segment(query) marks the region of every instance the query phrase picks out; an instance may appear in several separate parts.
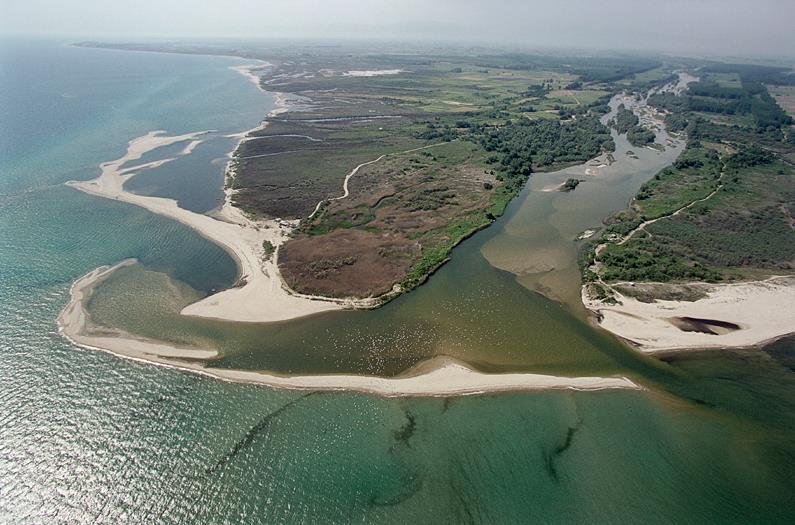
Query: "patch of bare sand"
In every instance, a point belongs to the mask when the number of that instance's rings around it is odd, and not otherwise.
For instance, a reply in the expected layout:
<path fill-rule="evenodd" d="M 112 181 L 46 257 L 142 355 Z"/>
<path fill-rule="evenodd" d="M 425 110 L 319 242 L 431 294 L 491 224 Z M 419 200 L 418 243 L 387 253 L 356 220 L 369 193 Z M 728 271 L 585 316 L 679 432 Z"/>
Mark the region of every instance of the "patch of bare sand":
<path fill-rule="evenodd" d="M 599 316 L 601 326 L 614 334 L 632 342 L 643 352 L 713 348 L 738 348 L 760 345 L 795 332 L 795 277 L 783 276 L 760 281 L 726 284 L 693 283 L 688 286 L 700 289 L 705 296 L 695 301 L 661 300 L 643 302 L 614 291 L 620 304 L 613 304 L 590 297 L 584 286 L 582 296 L 584 305 Z M 713 329 L 696 330 L 691 327 L 695 324 Z M 737 325 L 736 329 L 728 329 L 720 325 Z M 622 286 L 631 286 L 630 282 Z"/>
<path fill-rule="evenodd" d="M 186 315 L 242 322 L 270 322 L 291 319 L 343 307 L 344 301 L 323 301 L 291 294 L 283 287 L 275 257 L 265 259 L 263 244 L 266 241 L 277 247 L 285 240 L 284 226 L 275 221 L 253 221 L 231 205 L 229 197 L 215 218 L 180 208 L 174 199 L 140 195 L 124 190 L 124 183 L 136 174 L 145 165 L 133 166 L 122 170 L 121 166 L 130 161 L 137 160 L 145 153 L 159 147 L 188 140 L 192 145 L 203 132 L 166 137 L 159 131 L 154 131 L 130 141 L 126 155 L 118 159 L 100 164 L 101 174 L 95 179 L 87 181 L 71 181 L 66 184 L 87 193 L 136 205 L 155 213 L 178 221 L 192 228 L 205 237 L 226 249 L 236 260 L 240 269 L 239 286 L 221 292 L 186 307 L 182 313 Z M 182 151 L 190 153 L 190 145 Z M 156 161 L 162 163 L 172 159 Z"/>

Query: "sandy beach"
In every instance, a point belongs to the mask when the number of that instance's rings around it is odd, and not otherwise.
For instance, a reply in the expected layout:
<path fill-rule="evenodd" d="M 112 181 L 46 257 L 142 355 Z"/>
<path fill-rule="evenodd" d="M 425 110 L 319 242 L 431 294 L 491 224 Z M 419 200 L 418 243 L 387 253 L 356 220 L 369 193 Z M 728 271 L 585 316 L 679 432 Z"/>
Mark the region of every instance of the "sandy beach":
<path fill-rule="evenodd" d="M 255 71 L 261 69 L 274 66 L 270 63 L 259 59 L 257 64 L 245 64 L 229 67 L 245 77 L 256 86 L 259 91 L 266 92 L 260 85 L 260 75 L 255 74 Z"/>
<path fill-rule="evenodd" d="M 275 388 L 326 391 L 355 391 L 386 397 L 413 396 L 451 396 L 512 391 L 526 391 L 560 389 L 590 391 L 594 390 L 623 389 L 639 390 L 643 388 L 626 377 L 563 377 L 525 373 L 487 374 L 472 369 L 453 359 L 442 357 L 429 360 L 395 378 L 352 375 L 324 375 L 280 376 L 264 372 L 209 368 L 205 362 L 218 356 L 214 350 L 179 347 L 133 337 L 127 333 L 93 327 L 84 306 L 95 286 L 106 279 L 118 268 L 136 263 L 130 258 L 112 266 L 106 266 L 95 269 L 73 283 L 70 292 L 70 300 L 59 316 L 58 323 L 62 335 L 78 346 L 107 352 L 130 359 L 176 368 L 228 381 L 259 384 Z"/>
<path fill-rule="evenodd" d="M 192 228 L 208 239 L 225 248 L 236 260 L 240 269 L 240 276 L 238 286 L 222 291 L 185 308 L 182 314 L 210 318 L 243 322 L 268 322 L 281 321 L 341 308 L 344 302 L 322 301 L 291 295 L 282 285 L 275 258 L 265 259 L 262 242 L 267 241 L 278 247 L 284 240 L 287 232 L 275 221 L 250 221 L 242 212 L 231 205 L 229 193 L 224 207 L 213 217 L 193 212 L 179 207 L 174 199 L 139 195 L 125 190 L 123 184 L 142 169 L 165 163 L 173 159 L 165 159 L 150 163 L 122 168 L 126 163 L 137 160 L 145 153 L 162 146 L 185 141 L 192 141 L 181 153 L 190 152 L 204 131 L 176 136 L 164 136 L 161 131 L 153 131 L 130 141 L 125 155 L 118 159 L 101 164 L 101 175 L 95 179 L 87 181 L 71 181 L 66 184 L 90 194 L 133 204 L 178 221 Z"/>
<path fill-rule="evenodd" d="M 736 348 L 757 346 L 795 332 L 795 277 L 774 277 L 767 280 L 719 285 L 696 283 L 688 285 L 700 290 L 707 296 L 695 301 L 658 300 L 648 303 L 615 292 L 619 305 L 608 304 L 589 297 L 584 286 L 582 295 L 585 306 L 600 318 L 599 325 L 616 335 L 632 342 L 641 350 L 649 353 L 674 350 L 717 348 Z M 712 333 L 696 331 L 682 322 L 682 318 L 704 320 Z M 737 325 L 737 329 L 727 329 L 717 325 L 727 323 Z M 685 326 L 686 331 L 676 325 Z M 622 283 L 628 287 L 632 283 Z"/>

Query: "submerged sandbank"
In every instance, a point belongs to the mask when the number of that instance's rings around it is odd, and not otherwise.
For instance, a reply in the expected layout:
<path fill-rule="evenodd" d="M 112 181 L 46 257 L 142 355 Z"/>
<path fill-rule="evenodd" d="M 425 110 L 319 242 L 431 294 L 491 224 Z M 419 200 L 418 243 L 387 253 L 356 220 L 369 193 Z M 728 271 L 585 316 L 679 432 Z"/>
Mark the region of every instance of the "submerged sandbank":
<path fill-rule="evenodd" d="M 673 300 L 656 300 L 652 302 L 643 302 L 613 290 L 617 304 L 589 297 L 587 287 L 583 287 L 582 299 L 586 307 L 597 315 L 600 326 L 616 335 L 633 343 L 641 350 L 649 353 L 672 350 L 751 347 L 760 345 L 795 332 L 795 276 L 782 276 L 759 281 L 725 284 L 692 283 L 688 285 L 705 296 L 695 301 Z M 687 320 L 697 320 L 708 328 L 701 330 L 687 326 Z M 631 287 L 633 283 L 622 283 L 626 287 Z M 715 330 L 708 329 L 714 324 Z"/>
<path fill-rule="evenodd" d="M 626 377 L 563 377 L 526 373 L 487 374 L 472 369 L 460 362 L 446 357 L 434 358 L 419 365 L 400 376 L 392 378 L 358 375 L 317 375 L 283 376 L 261 372 L 206 367 L 207 361 L 219 356 L 216 351 L 185 347 L 174 347 L 167 344 L 133 337 L 126 333 L 93 326 L 84 307 L 97 285 L 109 277 L 115 269 L 136 262 L 129 258 L 115 265 L 97 268 L 76 281 L 71 288 L 69 302 L 58 317 L 59 329 L 64 336 L 78 346 L 105 351 L 127 358 L 181 369 L 233 382 L 254 383 L 276 388 L 325 391 L 355 391 L 387 397 L 410 396 L 451 396 L 512 391 L 524 391 L 562 389 L 589 391 L 593 390 L 624 389 L 639 390 L 643 388 Z"/>

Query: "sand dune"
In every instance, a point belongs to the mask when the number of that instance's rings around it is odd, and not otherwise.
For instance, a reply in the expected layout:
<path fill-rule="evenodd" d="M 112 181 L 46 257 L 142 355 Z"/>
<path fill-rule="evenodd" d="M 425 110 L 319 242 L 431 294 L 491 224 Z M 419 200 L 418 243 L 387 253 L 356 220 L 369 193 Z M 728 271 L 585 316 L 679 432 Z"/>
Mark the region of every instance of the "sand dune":
<path fill-rule="evenodd" d="M 795 332 L 795 277 L 775 277 L 762 281 L 715 285 L 703 283 L 696 283 L 689 285 L 703 289 L 707 297 L 694 301 L 682 301 L 660 300 L 650 303 L 642 302 L 615 292 L 621 304 L 612 305 L 590 298 L 583 287 L 583 304 L 601 316 L 600 325 L 607 330 L 634 343 L 644 352 L 657 352 L 667 350 L 740 347 L 755 346 Z M 689 318 L 737 325 L 739 329 L 721 330 L 716 333 L 681 330 L 679 318 Z"/>

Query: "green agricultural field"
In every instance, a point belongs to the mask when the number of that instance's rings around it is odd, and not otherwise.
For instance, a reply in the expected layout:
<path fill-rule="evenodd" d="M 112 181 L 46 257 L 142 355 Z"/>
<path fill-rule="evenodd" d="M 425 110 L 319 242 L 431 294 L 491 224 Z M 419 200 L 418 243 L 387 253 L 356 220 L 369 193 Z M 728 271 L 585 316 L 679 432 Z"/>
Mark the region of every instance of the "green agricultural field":
<path fill-rule="evenodd" d="M 547 96 L 547 97 L 563 105 L 575 105 L 573 106 L 587 105 L 592 103 L 608 94 L 610 92 L 604 90 L 584 89 L 573 90 L 569 89 L 551 91 Z"/>
<path fill-rule="evenodd" d="M 620 80 L 618 83 L 622 85 L 643 84 L 661 80 L 667 78 L 671 73 L 670 68 L 661 66 L 639 73 L 635 74 L 625 79 Z"/>
<path fill-rule="evenodd" d="M 714 80 L 719 86 L 727 88 L 742 88 L 742 81 L 739 73 L 732 72 L 730 73 L 711 73 L 710 78 Z"/>

